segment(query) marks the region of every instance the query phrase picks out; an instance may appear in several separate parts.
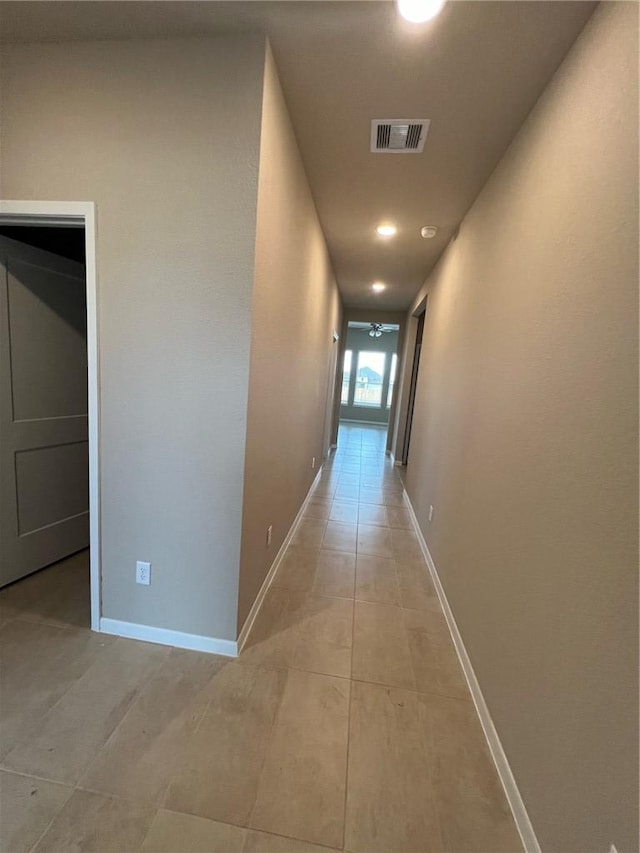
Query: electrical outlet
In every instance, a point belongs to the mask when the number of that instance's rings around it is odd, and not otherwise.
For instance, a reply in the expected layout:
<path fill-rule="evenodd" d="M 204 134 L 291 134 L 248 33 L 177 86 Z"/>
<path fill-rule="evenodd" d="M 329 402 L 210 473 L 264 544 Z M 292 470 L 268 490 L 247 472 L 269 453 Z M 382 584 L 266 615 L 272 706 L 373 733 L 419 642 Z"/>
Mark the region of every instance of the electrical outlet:
<path fill-rule="evenodd" d="M 314 457 L 316 456 L 312 457 L 312 463 L 311 465 L 312 469 L 315 469 L 316 457 Z"/>
<path fill-rule="evenodd" d="M 274 526 L 270 525 L 267 529 L 266 542 L 268 548 L 271 544 L 272 538 L 273 527 Z"/>
<path fill-rule="evenodd" d="M 430 505 L 429 510 L 429 512 L 428 519 L 430 523 L 433 519 L 434 509 L 433 505 Z"/>
<path fill-rule="evenodd" d="M 151 567 L 151 562 L 137 561 L 136 564 L 136 583 L 143 585 L 150 585 Z"/>

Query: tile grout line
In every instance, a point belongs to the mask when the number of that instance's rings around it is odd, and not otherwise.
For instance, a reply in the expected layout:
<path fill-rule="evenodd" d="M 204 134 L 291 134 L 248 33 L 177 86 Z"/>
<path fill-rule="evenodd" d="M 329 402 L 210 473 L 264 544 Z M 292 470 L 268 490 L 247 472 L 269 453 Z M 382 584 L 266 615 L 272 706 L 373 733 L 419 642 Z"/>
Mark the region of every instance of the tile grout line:
<path fill-rule="evenodd" d="M 357 559 L 354 574 L 354 596 L 352 604 L 352 630 L 350 655 L 349 698 L 349 703 L 347 723 L 346 771 L 345 780 L 345 790 L 343 820 L 343 830 L 342 845 L 343 851 L 346 846 L 347 820 L 348 809 L 349 781 L 350 747 L 350 742 L 352 715 L 352 707 L 354 687 L 353 670 L 353 656 L 355 636 L 355 622 L 356 618 L 355 607 L 356 603 L 355 590 L 357 582 Z"/>

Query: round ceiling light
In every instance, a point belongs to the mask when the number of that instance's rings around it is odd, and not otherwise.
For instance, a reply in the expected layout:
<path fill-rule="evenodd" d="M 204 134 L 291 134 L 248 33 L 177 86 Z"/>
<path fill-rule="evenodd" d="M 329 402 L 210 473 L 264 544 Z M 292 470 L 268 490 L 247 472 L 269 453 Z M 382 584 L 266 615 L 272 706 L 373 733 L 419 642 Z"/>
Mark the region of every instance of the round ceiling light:
<path fill-rule="evenodd" d="M 403 18 L 411 23 L 424 23 L 436 17 L 442 9 L 445 4 L 445 0 L 397 0 L 398 11 Z"/>
<path fill-rule="evenodd" d="M 395 236 L 397 232 L 397 227 L 392 224 L 387 223 L 376 226 L 376 233 L 381 237 L 385 238 L 389 238 Z"/>
<path fill-rule="evenodd" d="M 424 226 L 421 230 L 421 236 L 425 239 L 431 239 L 435 237 L 438 231 L 437 227 L 433 226 Z"/>
<path fill-rule="evenodd" d="M 380 292 L 384 290 L 386 286 L 384 283 L 380 282 L 376 282 L 371 285 L 373 292 Z"/>

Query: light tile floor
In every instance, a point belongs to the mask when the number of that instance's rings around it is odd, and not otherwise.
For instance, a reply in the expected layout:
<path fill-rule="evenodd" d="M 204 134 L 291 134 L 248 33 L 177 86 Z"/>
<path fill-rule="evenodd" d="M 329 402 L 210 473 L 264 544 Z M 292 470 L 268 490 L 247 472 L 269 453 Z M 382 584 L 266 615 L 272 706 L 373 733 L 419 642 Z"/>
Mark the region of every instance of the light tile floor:
<path fill-rule="evenodd" d="M 384 455 L 385 435 L 380 429 L 342 425 L 338 450 L 327 464 L 240 657 L 234 660 L 115 638 L 89 632 L 88 554 L 79 554 L 0 592 L 0 849 L 2 853 L 92 851 L 307 853 L 344 849 L 353 853 L 425 853 L 429 851 L 513 853 L 522 849 L 493 766 L 404 502 L 401 479 Z"/>

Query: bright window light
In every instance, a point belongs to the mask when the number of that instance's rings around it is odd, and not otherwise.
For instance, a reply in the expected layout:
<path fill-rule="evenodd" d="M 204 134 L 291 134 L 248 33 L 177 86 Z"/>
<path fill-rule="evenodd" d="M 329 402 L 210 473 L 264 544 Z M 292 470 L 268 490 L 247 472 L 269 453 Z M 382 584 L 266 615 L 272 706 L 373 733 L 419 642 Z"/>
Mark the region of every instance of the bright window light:
<path fill-rule="evenodd" d="M 398 11 L 403 18 L 412 23 L 423 23 L 432 19 L 437 16 L 445 4 L 445 0 L 397 0 Z"/>

